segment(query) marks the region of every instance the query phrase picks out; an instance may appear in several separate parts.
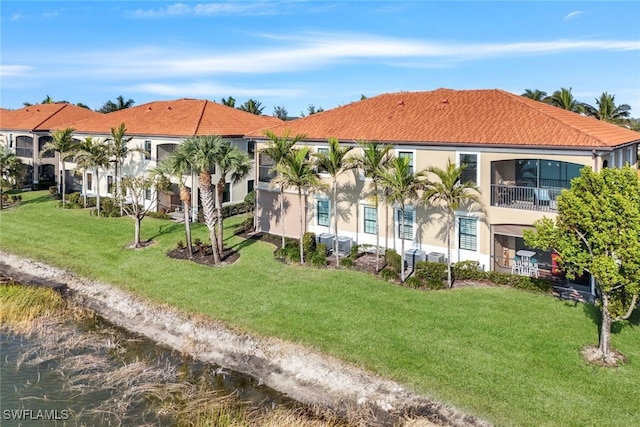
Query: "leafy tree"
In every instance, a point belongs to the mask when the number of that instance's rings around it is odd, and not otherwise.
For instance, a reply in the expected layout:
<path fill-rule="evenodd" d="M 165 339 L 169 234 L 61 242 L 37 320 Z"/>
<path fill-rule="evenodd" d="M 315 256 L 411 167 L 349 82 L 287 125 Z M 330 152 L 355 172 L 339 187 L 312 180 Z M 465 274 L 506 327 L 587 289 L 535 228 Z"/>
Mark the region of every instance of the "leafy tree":
<path fill-rule="evenodd" d="M 232 185 L 238 183 L 248 175 L 251 170 L 253 162 L 251 157 L 228 140 L 224 139 L 220 139 L 217 143 L 213 159 L 219 175 L 219 179 L 216 186 L 217 190 L 216 195 L 216 205 L 218 221 L 217 232 L 217 250 L 221 255 L 223 252 L 223 212 L 222 208 L 223 200 L 223 195 L 226 187 L 227 177 L 229 177 Z"/>
<path fill-rule="evenodd" d="M 224 105 L 230 107 L 235 108 L 235 105 L 236 99 L 231 96 L 230 95 L 227 99 L 223 98 L 221 100 L 222 105 Z"/>
<path fill-rule="evenodd" d="M 553 106 L 577 113 L 580 113 L 584 111 L 584 105 L 576 100 L 571 92 L 572 89 L 561 88 L 560 90 L 554 91 L 552 95 L 542 100 Z"/>
<path fill-rule="evenodd" d="M 314 154 L 317 166 L 324 172 L 331 176 L 332 202 L 334 229 L 334 250 L 336 258 L 336 267 L 339 267 L 338 236 L 338 214 L 337 199 L 338 185 L 337 180 L 339 175 L 353 168 L 353 164 L 349 160 L 347 156 L 350 151 L 354 148 L 353 146 L 341 147 L 338 138 L 328 138 L 329 147 L 328 152 L 322 152 Z"/>
<path fill-rule="evenodd" d="M 54 152 L 58 153 L 61 173 L 61 184 L 62 204 L 65 205 L 66 181 L 66 171 L 65 162 L 72 160 L 78 149 L 78 141 L 73 138 L 72 136 L 75 129 L 69 127 L 61 130 L 56 130 L 52 132 L 52 138 L 53 140 L 43 145 L 43 149 L 40 154 L 41 156 L 48 152 Z"/>
<path fill-rule="evenodd" d="M 606 364 L 611 362 L 611 323 L 629 318 L 637 304 L 640 286 L 640 178 L 634 168 L 625 165 L 624 169 L 606 168 L 597 174 L 587 167 L 582 168 L 579 177 L 572 179 L 570 190 L 564 190 L 558 198 L 558 213 L 555 220 L 544 218 L 535 222 L 535 232 L 524 230 L 524 239 L 529 246 L 547 250 L 551 248 L 559 255 L 559 266 L 565 270 L 568 277 L 573 278 L 586 270 L 592 275 L 599 294 L 601 321 L 598 354 Z"/>
<path fill-rule="evenodd" d="M 616 106 L 615 101 L 615 95 L 608 94 L 607 92 L 603 92 L 600 97 L 595 99 L 597 108 L 587 104 L 583 104 L 585 114 L 598 119 L 599 120 L 619 125 L 624 124 L 629 124 L 630 114 L 631 107 L 627 104 L 623 104 Z"/>
<path fill-rule="evenodd" d="M 311 115 L 322 112 L 325 110 L 321 107 L 315 107 L 315 105 L 310 103 L 307 109 L 308 115 Z M 303 112 L 301 112 L 301 117 L 305 117 L 305 113 Z"/>
<path fill-rule="evenodd" d="M 274 111 L 273 115 L 284 121 L 285 120 L 287 120 L 288 116 L 288 112 L 284 106 L 276 106 L 275 108 L 274 106 Z"/>
<path fill-rule="evenodd" d="M 276 164 L 276 169 L 279 175 L 275 180 L 283 187 L 295 187 L 297 191 L 300 208 L 300 229 L 299 240 L 300 264 L 304 264 L 303 236 L 304 234 L 304 225 L 306 222 L 306 197 L 303 201 L 302 194 L 303 190 L 319 189 L 324 187 L 321 182 L 314 165 L 309 159 L 310 147 L 303 147 L 298 149 L 293 149 L 280 162 Z"/>
<path fill-rule="evenodd" d="M 122 203 L 122 197 L 121 180 L 120 176 L 122 172 L 123 163 L 130 153 L 135 152 L 143 152 L 145 151 L 138 148 L 130 148 L 128 145 L 132 138 L 133 137 L 125 137 L 126 131 L 127 130 L 125 124 L 121 123 L 118 127 L 112 127 L 110 131 L 111 137 L 107 138 L 106 142 L 108 146 L 108 153 L 110 157 L 110 162 L 114 163 L 116 187 L 116 197 L 120 202 L 121 214 L 123 210 Z"/>
<path fill-rule="evenodd" d="M 135 103 L 133 99 L 128 99 L 126 102 L 121 94 L 116 99 L 115 103 L 110 100 L 106 101 L 101 108 L 96 111 L 103 113 L 108 113 L 132 107 Z"/>
<path fill-rule="evenodd" d="M 264 133 L 269 139 L 265 148 L 261 152 L 273 160 L 274 163 L 272 171 L 277 171 L 278 164 L 282 163 L 284 158 L 290 155 L 294 145 L 306 137 L 302 133 L 290 138 L 290 130 L 286 130 L 282 136 L 278 136 L 270 130 L 266 130 Z M 282 228 L 282 242 L 281 247 L 284 248 L 285 244 L 285 232 L 284 209 L 284 201 L 283 188 L 281 185 L 279 191 L 280 213 L 280 217 Z"/>
<path fill-rule="evenodd" d="M 376 210 L 376 272 L 379 271 L 379 251 L 380 246 L 379 242 L 380 238 L 379 215 L 379 201 L 382 197 L 384 203 L 384 192 L 380 192 L 380 186 L 381 172 L 387 168 L 393 156 L 392 151 L 394 146 L 390 145 L 384 145 L 377 142 L 360 142 L 359 145 L 362 150 L 362 154 L 354 158 L 352 161 L 353 166 L 361 171 L 365 178 L 370 179 L 370 183 L 373 193 L 373 199 Z M 388 214 L 387 216 L 387 230 L 388 228 Z"/>
<path fill-rule="evenodd" d="M 532 90 L 533 89 L 526 89 L 524 93 L 520 96 L 534 100 L 539 101 L 544 101 L 547 97 L 547 92 L 536 89 Z"/>
<path fill-rule="evenodd" d="M 100 174 L 99 176 L 100 169 L 107 169 L 109 166 L 109 148 L 107 144 L 99 140 L 94 140 L 92 136 L 88 136 L 79 144 L 75 159 L 79 169 L 84 171 L 89 170 L 94 170 L 96 178 L 96 183 L 98 190 L 96 193 L 96 205 L 98 216 L 100 216 Z M 86 198 L 87 191 L 85 191 L 85 208 L 86 206 Z"/>
<path fill-rule="evenodd" d="M 191 231 L 191 207 L 191 194 L 185 183 L 185 175 L 190 174 L 192 167 L 191 161 L 186 155 L 187 153 L 183 150 L 176 150 L 157 166 L 153 173 L 158 174 L 162 174 L 168 177 L 175 177 L 178 181 L 180 193 L 180 198 L 184 215 L 184 219 L 186 240 L 187 252 L 190 259 L 193 255 Z"/>
<path fill-rule="evenodd" d="M 169 188 L 170 183 L 163 175 L 154 175 L 146 176 L 140 175 L 135 177 L 129 176 L 123 178 L 123 186 L 127 195 L 131 202 L 123 204 L 125 214 L 133 218 L 135 222 L 133 247 L 138 248 L 141 242 L 141 222 L 151 209 L 155 207 L 160 189 L 161 190 Z"/>
<path fill-rule="evenodd" d="M 401 281 L 404 282 L 405 278 L 405 240 L 404 232 L 405 228 L 404 219 L 404 215 L 406 207 L 418 200 L 418 193 L 424 173 L 420 172 L 416 173 L 412 171 L 410 158 L 406 157 L 396 157 L 389 163 L 389 167 L 380 171 L 380 177 L 381 185 L 386 186 L 388 191 L 387 198 L 388 203 L 396 204 L 399 208 L 400 216 L 400 223 L 401 257 Z"/>
<path fill-rule="evenodd" d="M 253 99 L 249 99 L 249 100 L 239 107 L 237 108 L 240 110 L 248 112 L 255 115 L 262 115 L 262 111 L 263 111 L 265 107 L 261 106 L 261 102 L 258 101 Z"/>
<path fill-rule="evenodd" d="M 451 237 L 455 227 L 455 212 L 462 207 L 466 207 L 470 209 L 478 209 L 483 207 L 483 203 L 479 189 L 474 182 L 470 181 L 463 182 L 461 178 L 466 165 L 463 164 L 458 166 L 449 159 L 445 167 L 441 168 L 433 166 L 427 168 L 426 172 L 435 175 L 437 179 L 436 181 L 428 180 L 424 182 L 424 191 L 422 197 L 422 203 L 426 205 L 432 205 L 443 210 L 445 219 L 445 231 L 447 248 L 448 268 L 447 278 L 449 287 L 452 287 L 452 282 Z"/>
<path fill-rule="evenodd" d="M 3 191 L 4 187 L 13 187 L 20 181 L 25 167 L 20 158 L 15 155 L 15 153 L 9 151 L 0 145 L 0 210 L 3 210 Z"/>
<path fill-rule="evenodd" d="M 90 110 L 90 107 L 85 104 L 81 102 L 79 102 L 75 104 L 77 106 L 81 108 L 87 109 Z"/>
<path fill-rule="evenodd" d="M 187 139 L 174 151 L 190 161 L 191 166 L 199 173 L 198 184 L 199 194 L 205 223 L 208 229 L 212 246 L 213 258 L 215 264 L 220 264 L 221 260 L 221 255 L 218 249 L 216 233 L 216 223 L 222 220 L 216 214 L 215 194 L 212 185 L 212 174 L 215 168 L 216 162 L 216 153 L 221 142 L 222 138 L 216 135 L 208 135 L 194 137 Z"/>

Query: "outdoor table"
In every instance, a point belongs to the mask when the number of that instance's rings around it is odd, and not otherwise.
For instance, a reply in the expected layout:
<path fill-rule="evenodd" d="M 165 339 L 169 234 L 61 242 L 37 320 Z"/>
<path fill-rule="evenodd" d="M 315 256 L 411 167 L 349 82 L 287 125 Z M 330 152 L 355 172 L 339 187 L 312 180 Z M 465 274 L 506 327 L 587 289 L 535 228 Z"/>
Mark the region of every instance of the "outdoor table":
<path fill-rule="evenodd" d="M 517 255 L 521 257 L 523 262 L 530 262 L 531 256 L 532 258 L 535 254 L 536 256 L 536 252 L 527 250 L 520 250 L 516 252 L 516 256 Z"/>

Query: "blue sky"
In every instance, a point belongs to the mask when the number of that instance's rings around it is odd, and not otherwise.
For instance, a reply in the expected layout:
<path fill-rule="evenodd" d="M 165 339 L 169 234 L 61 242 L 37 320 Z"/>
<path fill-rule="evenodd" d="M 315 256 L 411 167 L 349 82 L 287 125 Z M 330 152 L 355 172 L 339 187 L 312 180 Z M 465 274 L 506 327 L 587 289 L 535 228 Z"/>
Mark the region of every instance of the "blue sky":
<path fill-rule="evenodd" d="M 439 88 L 466 89 L 500 88 L 520 95 L 526 89 L 540 89 L 550 93 L 562 87 L 571 88 L 577 100 L 595 105 L 595 98 L 605 91 L 615 95 L 616 104 L 630 104 L 634 118 L 640 116 L 640 1 L 553 1 L 472 2 L 454 1 L 237 1 L 214 2 L 196 1 L 70 1 L 21 1 L 3 0 L 0 6 L 0 107 L 21 108 L 24 102 L 38 103 L 46 97 L 86 104 L 94 110 L 121 94 L 138 105 L 152 101 L 187 97 L 219 101 L 233 95 L 238 105 L 251 98 L 262 102 L 264 114 L 272 115 L 275 106 L 283 106 L 292 117 L 307 111 L 309 104 L 327 109 L 383 93 L 403 91 L 427 91 Z"/>

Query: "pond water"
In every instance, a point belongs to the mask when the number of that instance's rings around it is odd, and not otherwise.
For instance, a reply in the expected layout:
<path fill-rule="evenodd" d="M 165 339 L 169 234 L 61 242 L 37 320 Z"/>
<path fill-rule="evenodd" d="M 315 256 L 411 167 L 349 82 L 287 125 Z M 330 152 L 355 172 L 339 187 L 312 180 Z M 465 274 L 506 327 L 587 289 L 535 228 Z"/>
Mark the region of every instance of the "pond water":
<path fill-rule="evenodd" d="M 194 399 L 196 389 L 228 399 L 231 394 L 235 403 L 272 408 L 282 405 L 293 406 L 294 402 L 248 376 L 224 370 L 217 366 L 195 361 L 184 355 L 117 327 L 101 319 L 83 322 L 45 325 L 45 333 L 26 336 L 0 329 L 0 423 L 3 427 L 18 426 L 95 426 L 142 425 L 169 426 L 175 424 L 174 412 L 168 408 L 166 397 L 170 392 L 184 400 Z"/>

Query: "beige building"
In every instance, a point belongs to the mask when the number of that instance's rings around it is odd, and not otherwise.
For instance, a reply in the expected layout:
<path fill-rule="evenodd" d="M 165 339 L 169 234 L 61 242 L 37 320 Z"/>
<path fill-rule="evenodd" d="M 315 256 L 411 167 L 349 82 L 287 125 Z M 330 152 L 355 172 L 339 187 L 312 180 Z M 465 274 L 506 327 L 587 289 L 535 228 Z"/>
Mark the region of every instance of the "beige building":
<path fill-rule="evenodd" d="M 487 270 L 509 270 L 517 251 L 527 250 L 521 232 L 543 216 L 555 217 L 557 197 L 579 173 L 580 168 L 587 166 L 597 171 L 604 167 L 619 167 L 625 164 L 636 165 L 640 133 L 554 107 L 500 90 L 462 90 L 439 89 L 431 92 L 405 92 L 381 95 L 279 125 L 271 130 L 280 136 L 288 129 L 292 135 L 305 134 L 302 144 L 311 147 L 313 152 L 327 150 L 329 137 L 335 137 L 344 145 L 357 145 L 357 141 L 374 141 L 392 145 L 395 155 L 409 157 L 415 172 L 430 166 L 444 167 L 447 161 L 467 165 L 464 179 L 475 182 L 480 189 L 485 207 L 484 212 L 465 210 L 456 212 L 455 233 L 452 243 L 452 260 L 477 260 Z M 442 260 L 447 252 L 442 230 L 443 222 L 434 209 L 415 204 L 405 209 L 405 229 L 400 231 L 399 210 L 396 206 L 374 205 L 371 199 L 369 182 L 355 172 L 346 172 L 339 179 L 338 232 L 347 247 L 348 243 L 375 245 L 376 229 L 380 227 L 381 245 L 401 251 L 401 238 L 413 254 L 432 260 Z M 260 231 L 281 234 L 283 221 L 286 235 L 298 238 L 300 206 L 294 190 L 285 190 L 285 213 L 279 212 L 279 188 L 272 183 L 271 160 L 260 153 L 256 177 L 258 192 L 257 226 Z M 316 191 L 305 195 L 307 210 L 306 230 L 327 236 L 333 233 L 331 194 Z M 553 262 L 551 254 L 537 250 L 534 256 L 541 270 L 551 271 Z M 253 132 L 250 136 L 258 142 L 258 151 L 266 145 L 265 136 Z M 321 174 L 328 184 L 328 176 Z"/>

